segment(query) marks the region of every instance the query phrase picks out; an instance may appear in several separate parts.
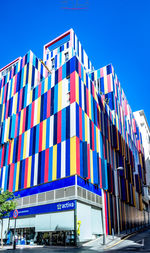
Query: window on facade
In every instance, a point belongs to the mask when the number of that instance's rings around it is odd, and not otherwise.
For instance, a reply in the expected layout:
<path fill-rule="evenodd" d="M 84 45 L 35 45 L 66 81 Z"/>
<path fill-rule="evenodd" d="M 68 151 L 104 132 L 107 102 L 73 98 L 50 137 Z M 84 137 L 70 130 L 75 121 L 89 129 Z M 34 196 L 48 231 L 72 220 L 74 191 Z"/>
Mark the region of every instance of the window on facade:
<path fill-rule="evenodd" d="M 69 52 L 66 52 L 65 55 L 65 62 L 69 60 Z"/>
<path fill-rule="evenodd" d="M 51 61 L 52 65 L 52 69 L 55 69 L 55 61 L 54 57 Z"/>

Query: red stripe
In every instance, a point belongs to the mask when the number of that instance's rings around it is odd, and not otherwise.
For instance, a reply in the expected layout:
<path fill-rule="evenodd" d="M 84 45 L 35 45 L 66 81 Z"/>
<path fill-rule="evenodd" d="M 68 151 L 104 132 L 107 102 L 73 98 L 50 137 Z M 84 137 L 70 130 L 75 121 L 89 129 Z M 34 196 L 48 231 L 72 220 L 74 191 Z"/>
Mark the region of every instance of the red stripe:
<path fill-rule="evenodd" d="M 60 110 L 57 115 L 57 143 L 60 143 L 61 141 L 61 117 L 62 119 L 61 115 L 62 113 Z"/>
<path fill-rule="evenodd" d="M 17 93 L 16 92 L 16 88 L 17 80 L 17 76 L 18 75 L 14 76 L 14 90 L 13 94 Z"/>
<path fill-rule="evenodd" d="M 13 64 L 21 58 L 22 57 L 18 57 L 18 58 L 8 64 L 2 68 L 1 67 L 0 72 L 7 68 Z"/>
<path fill-rule="evenodd" d="M 38 97 L 42 96 L 41 95 L 41 82 L 38 87 Z"/>
<path fill-rule="evenodd" d="M 7 83 L 4 88 L 4 92 L 3 103 L 5 102 L 6 92 Z"/>
<path fill-rule="evenodd" d="M 106 197 L 106 193 L 104 190 L 104 199 L 105 211 L 104 209 L 105 213 L 105 222 L 106 232 L 106 236 L 108 233 L 108 229 L 107 218 L 108 220 L 107 213 L 107 205 L 106 201 L 107 201 Z"/>
<path fill-rule="evenodd" d="M 49 149 L 46 149 L 45 152 L 45 169 L 44 178 L 44 182 L 48 182 L 48 176 L 49 162 Z"/>
<path fill-rule="evenodd" d="M 79 71 L 79 75 L 81 79 L 81 66 L 80 62 L 78 62 Z"/>
<path fill-rule="evenodd" d="M 99 158 L 99 168 L 100 182 L 100 188 L 102 188 L 102 171 L 101 162 L 101 158 Z"/>
<path fill-rule="evenodd" d="M 8 110 L 9 102 L 6 103 L 6 108 L 5 119 L 8 118 Z"/>
<path fill-rule="evenodd" d="M 111 92 L 111 76 L 110 73 L 107 77 L 107 82 L 108 88 L 108 92 Z"/>
<path fill-rule="evenodd" d="M 87 144 L 87 152 L 88 166 L 88 175 L 87 179 L 90 179 L 90 144 Z"/>
<path fill-rule="evenodd" d="M 80 174 L 80 141 L 78 137 L 76 137 L 76 165 L 77 171 L 76 172 L 79 176 Z"/>
<path fill-rule="evenodd" d="M 10 141 L 9 146 L 8 157 L 7 166 L 10 162 L 10 158 L 11 148 L 11 143 Z"/>
<path fill-rule="evenodd" d="M 4 150 L 5 146 L 2 147 L 2 152 L 1 163 L 1 167 L 3 167 L 3 163 L 4 155 Z"/>
<path fill-rule="evenodd" d="M 51 90 L 48 90 L 47 95 L 47 118 L 50 117 L 50 110 L 51 96 Z"/>
<path fill-rule="evenodd" d="M 89 95 L 87 87 L 86 89 L 86 93 L 87 107 L 87 114 L 89 117 Z"/>
<path fill-rule="evenodd" d="M 49 47 L 57 42 L 65 37 L 71 33 L 70 29 L 69 31 L 66 32 L 60 36 L 48 43 L 44 46 L 45 49 Z"/>
<path fill-rule="evenodd" d="M 20 161 L 21 149 L 21 143 L 22 135 L 20 135 L 18 139 L 18 154 L 17 161 Z"/>
<path fill-rule="evenodd" d="M 43 127 L 43 120 L 40 124 L 40 128 L 39 137 L 39 152 L 42 151 L 42 141 Z"/>
<path fill-rule="evenodd" d="M 27 183 L 28 169 L 28 158 L 26 158 L 25 163 L 25 173 L 24 184 L 24 188 L 27 188 Z"/>
<path fill-rule="evenodd" d="M 25 63 L 25 55 L 23 58 L 22 65 L 22 69 L 24 67 Z"/>
<path fill-rule="evenodd" d="M 32 105 L 31 119 L 31 129 L 33 127 L 34 123 L 34 108 L 35 102 L 33 102 Z"/>
<path fill-rule="evenodd" d="M 72 74 L 71 72 L 70 79 L 70 103 L 76 102 L 75 101 L 76 97 L 75 86 L 75 70 Z"/>
<path fill-rule="evenodd" d="M 23 89 L 21 89 L 20 92 L 19 105 L 19 111 L 21 111 L 22 105 L 22 99 Z"/>
<path fill-rule="evenodd" d="M 58 70 L 58 82 L 62 81 L 62 65 Z"/>
<path fill-rule="evenodd" d="M 82 139 L 82 110 L 80 106 L 79 108 L 79 137 L 81 141 Z"/>
<path fill-rule="evenodd" d="M 12 192 L 13 188 L 13 184 L 14 170 L 14 164 L 12 164 L 10 165 L 10 169 L 9 182 L 9 191 Z"/>
<path fill-rule="evenodd" d="M 23 122 L 22 129 L 22 133 L 25 132 L 25 128 L 26 116 L 26 108 L 25 106 L 23 113 Z"/>
<path fill-rule="evenodd" d="M 94 82 L 92 82 L 92 94 L 95 99 L 94 92 Z"/>

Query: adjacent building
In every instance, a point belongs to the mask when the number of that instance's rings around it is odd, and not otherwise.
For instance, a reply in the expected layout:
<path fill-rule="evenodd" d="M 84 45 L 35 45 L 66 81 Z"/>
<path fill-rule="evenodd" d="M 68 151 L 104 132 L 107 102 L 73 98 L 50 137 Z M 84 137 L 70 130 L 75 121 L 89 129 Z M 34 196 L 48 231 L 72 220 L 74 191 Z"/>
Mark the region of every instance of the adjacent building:
<path fill-rule="evenodd" d="M 142 187 L 146 182 L 145 164 L 142 140 L 140 132 L 129 104 L 112 65 L 110 64 L 96 71 L 76 35 L 72 29 L 44 46 L 43 59 L 39 59 L 30 50 L 24 57 L 20 57 L 0 70 L 1 75 L 0 84 L 0 117 L 1 121 L 0 130 L 0 187 L 4 190 L 13 191 L 16 197 L 19 193 L 18 204 L 18 216 L 16 224 L 18 239 L 18 243 L 27 243 L 71 245 L 94 238 L 103 234 L 111 234 L 113 229 L 116 233 L 148 223 L 148 212 L 143 210 L 142 195 Z M 13 213 L 9 219 L 4 219 L 4 231 L 10 230 L 12 235 L 14 228 Z"/>
<path fill-rule="evenodd" d="M 142 135 L 143 144 L 144 150 L 145 159 L 146 169 L 146 187 L 144 187 L 143 191 L 144 199 L 146 206 L 147 210 L 148 209 L 150 198 L 150 130 L 145 114 L 143 110 L 138 111 L 134 112 L 134 115 L 138 126 Z"/>

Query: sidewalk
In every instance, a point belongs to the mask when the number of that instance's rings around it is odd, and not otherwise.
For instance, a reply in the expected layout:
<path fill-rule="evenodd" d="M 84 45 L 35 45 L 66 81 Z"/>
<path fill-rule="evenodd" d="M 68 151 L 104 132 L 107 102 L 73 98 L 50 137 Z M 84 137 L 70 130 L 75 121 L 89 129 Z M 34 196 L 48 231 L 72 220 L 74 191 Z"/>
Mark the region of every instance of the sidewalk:
<path fill-rule="evenodd" d="M 27 249 L 37 248 L 41 248 L 45 246 L 41 245 L 18 245 L 17 244 L 16 249 L 24 249 L 29 248 Z M 9 246 L 4 245 L 2 249 L 0 245 L 0 251 L 9 250 L 13 250 L 13 245 L 9 245 Z"/>
<path fill-rule="evenodd" d="M 125 232 L 125 231 L 120 234 L 120 236 L 114 236 L 114 239 L 112 235 L 107 235 L 106 239 L 106 243 L 104 246 L 103 241 L 103 236 L 101 236 L 98 238 L 92 241 L 85 243 L 82 244 L 82 248 L 85 249 L 87 248 L 88 249 L 102 251 L 109 249 L 110 249 L 114 246 L 118 244 L 122 241 L 125 240 L 131 236 L 135 234 L 140 233 L 143 231 L 149 230 L 150 226 L 146 226 L 148 227 L 140 228 L 142 229 L 131 231 L 133 232 L 128 231 L 127 235 Z"/>
<path fill-rule="evenodd" d="M 150 228 L 150 226 L 137 230 L 139 231 L 135 231 L 129 232 L 129 230 L 127 235 L 124 231 L 120 236 L 117 236 L 107 235 L 106 239 L 106 243 L 104 246 L 103 241 L 103 236 L 101 236 L 98 238 L 94 240 L 84 243 L 81 244 L 76 247 L 54 246 L 35 245 L 18 245 L 17 244 L 16 249 L 27 249 L 42 248 L 46 248 L 53 249 L 54 251 L 58 249 L 65 250 L 72 248 L 72 249 L 95 250 L 100 252 L 104 252 L 105 250 L 113 248 L 113 246 L 117 245 L 118 244 L 122 241 L 125 240 L 131 236 L 135 234 L 137 234 L 147 230 Z M 2 249 L 0 246 L 0 251 L 11 250 L 13 250 L 13 245 L 9 245 L 11 246 L 4 246 Z"/>

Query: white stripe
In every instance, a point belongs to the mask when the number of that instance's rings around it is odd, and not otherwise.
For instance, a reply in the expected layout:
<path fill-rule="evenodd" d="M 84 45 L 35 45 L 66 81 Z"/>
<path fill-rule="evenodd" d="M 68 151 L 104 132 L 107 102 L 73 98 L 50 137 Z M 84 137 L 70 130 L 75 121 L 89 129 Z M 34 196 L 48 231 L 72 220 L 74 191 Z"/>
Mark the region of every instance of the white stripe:
<path fill-rule="evenodd" d="M 38 174 L 37 176 L 38 172 L 38 152 L 35 156 L 34 170 L 34 185 L 37 185 L 37 178 Z"/>
<path fill-rule="evenodd" d="M 75 115 L 76 117 L 75 110 L 75 103 L 74 103 L 70 105 L 70 126 L 71 124 L 70 131 L 70 137 L 72 137 L 76 135 L 76 127 L 75 126 L 76 120 Z"/>
<path fill-rule="evenodd" d="M 30 128 L 27 132 L 27 137 L 26 150 L 26 159 L 29 155 L 29 149 L 30 135 Z"/>
<path fill-rule="evenodd" d="M 65 141 L 61 143 L 61 178 L 65 177 L 65 176 L 66 172 L 65 174 L 66 161 L 65 156 L 66 158 L 66 141 Z"/>
<path fill-rule="evenodd" d="M 38 99 L 35 100 L 34 109 L 34 127 L 37 123 L 37 114 L 38 102 L 37 104 L 38 100 Z"/>
<path fill-rule="evenodd" d="M 87 117 L 87 141 L 89 145 L 90 141 L 90 129 L 89 125 L 90 123 L 88 115 Z"/>
<path fill-rule="evenodd" d="M 50 118 L 50 140 L 49 138 L 50 147 L 53 146 L 53 135 L 54 129 L 53 131 L 54 127 L 54 116 L 53 114 Z"/>
<path fill-rule="evenodd" d="M 1 187 L 4 191 L 4 186 L 5 176 L 6 170 L 6 166 L 3 167 L 3 172 L 2 183 L 2 187 Z"/>
<path fill-rule="evenodd" d="M 82 99 L 82 108 L 84 112 L 84 84 L 81 80 L 81 85 Z"/>
<path fill-rule="evenodd" d="M 53 87 L 55 82 L 54 73 L 55 75 L 54 70 L 51 75 L 51 87 Z"/>

